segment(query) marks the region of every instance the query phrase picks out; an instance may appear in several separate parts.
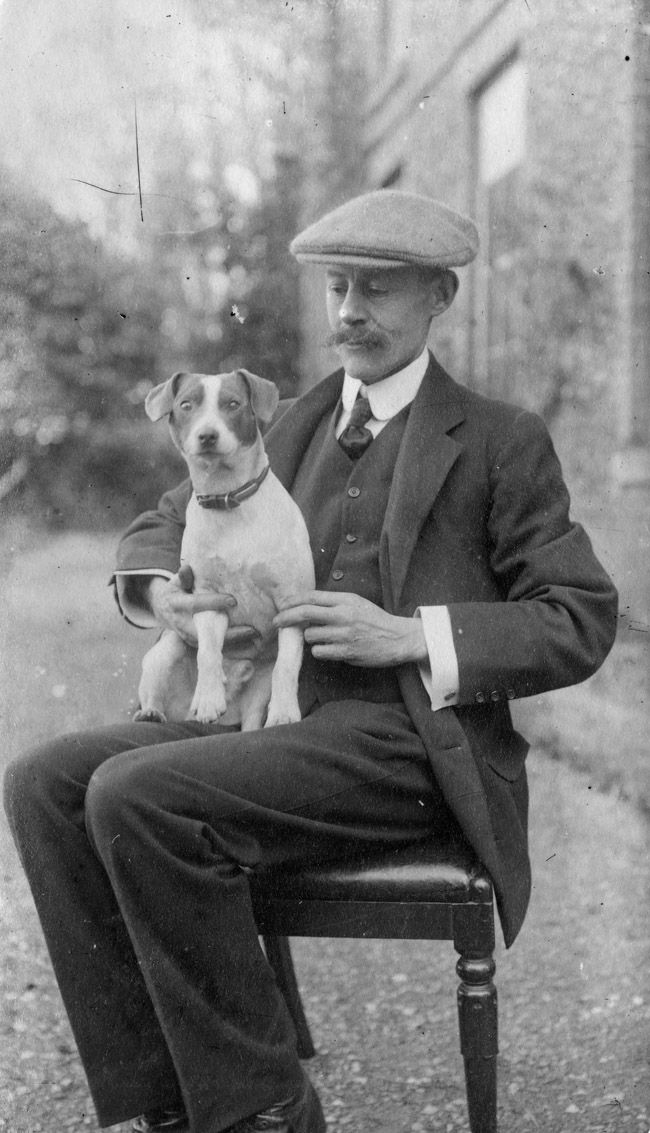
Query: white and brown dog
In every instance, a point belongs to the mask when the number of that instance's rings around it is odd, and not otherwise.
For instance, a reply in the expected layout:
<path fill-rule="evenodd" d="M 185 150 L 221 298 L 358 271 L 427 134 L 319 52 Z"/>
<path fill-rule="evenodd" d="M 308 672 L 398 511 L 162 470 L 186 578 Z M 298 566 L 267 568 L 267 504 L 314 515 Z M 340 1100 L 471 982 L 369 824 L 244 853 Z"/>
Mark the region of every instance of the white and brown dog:
<path fill-rule="evenodd" d="M 258 423 L 269 423 L 279 403 L 276 385 L 243 369 L 232 373 L 205 375 L 180 372 L 148 393 L 145 404 L 147 414 L 154 422 L 168 415 L 172 439 L 188 463 L 194 492 L 188 505 L 180 564 L 191 567 L 195 589 L 230 593 L 238 602 L 231 613 L 207 611 L 194 614 L 199 650 L 191 649 L 174 631 L 166 630 L 144 658 L 137 720 L 177 721 L 195 717 L 200 722 L 240 723 L 243 731 L 300 720 L 297 690 L 303 651 L 303 635 L 299 626 L 275 630 L 272 623 L 275 614 L 314 587 L 314 568 L 306 525 L 298 507 L 269 468 Z M 247 654 L 238 648 L 236 661 L 222 654 L 228 624 L 252 626 L 259 636 Z"/>

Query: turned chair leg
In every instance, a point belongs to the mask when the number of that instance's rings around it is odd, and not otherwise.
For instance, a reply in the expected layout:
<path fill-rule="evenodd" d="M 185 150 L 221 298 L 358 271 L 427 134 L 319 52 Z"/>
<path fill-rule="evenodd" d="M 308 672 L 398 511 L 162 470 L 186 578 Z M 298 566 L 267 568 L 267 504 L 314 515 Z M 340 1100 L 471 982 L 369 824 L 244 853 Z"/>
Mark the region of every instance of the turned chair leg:
<path fill-rule="evenodd" d="M 490 955 L 471 958 L 462 954 L 456 965 L 456 969 L 461 981 L 458 988 L 458 1004 L 461 1052 L 464 1058 L 469 1121 L 471 1133 L 497 1133 L 497 993 L 492 980 L 495 970 L 494 958 Z"/>
<path fill-rule="evenodd" d="M 274 971 L 279 988 L 284 998 L 296 1030 L 298 1055 L 302 1059 L 308 1059 L 316 1055 L 308 1023 L 305 1014 L 297 982 L 288 937 L 263 935 L 264 947 L 268 961 Z"/>

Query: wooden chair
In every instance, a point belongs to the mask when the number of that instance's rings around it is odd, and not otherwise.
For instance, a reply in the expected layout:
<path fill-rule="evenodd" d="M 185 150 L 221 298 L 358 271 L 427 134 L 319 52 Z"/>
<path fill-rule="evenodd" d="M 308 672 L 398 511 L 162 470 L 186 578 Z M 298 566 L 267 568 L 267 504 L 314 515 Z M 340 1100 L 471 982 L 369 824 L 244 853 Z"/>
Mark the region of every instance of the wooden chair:
<path fill-rule="evenodd" d="M 496 1133 L 497 996 L 492 979 L 495 969 L 493 954 L 495 939 L 492 883 L 466 844 L 454 837 L 443 844 L 434 841 L 386 852 L 371 860 L 316 867 L 270 869 L 253 877 L 252 889 L 256 920 L 268 955 L 296 1027 L 300 1057 L 311 1058 L 315 1052 L 295 976 L 288 938 L 292 936 L 451 940 L 460 956 L 457 962 L 460 1046 L 464 1061 L 470 1130 L 474 1133 Z"/>

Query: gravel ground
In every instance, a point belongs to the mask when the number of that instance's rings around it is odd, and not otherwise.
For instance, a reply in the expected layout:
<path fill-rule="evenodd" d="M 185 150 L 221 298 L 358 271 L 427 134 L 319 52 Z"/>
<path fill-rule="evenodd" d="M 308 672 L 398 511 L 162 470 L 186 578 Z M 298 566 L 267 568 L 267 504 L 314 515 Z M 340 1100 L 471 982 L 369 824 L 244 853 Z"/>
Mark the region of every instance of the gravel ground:
<path fill-rule="evenodd" d="M 500 1016 L 499 1098 L 500 1133 L 650 1132 L 650 970 L 647 818 L 627 799 L 597 790 L 589 776 L 535 751 L 530 758 L 532 809 L 531 845 L 535 885 L 529 917 L 512 951 L 496 953 Z M 296 963 L 318 1053 L 308 1067 L 321 1093 L 331 1133 L 450 1133 L 467 1129 L 461 1059 L 458 1052 L 453 948 L 445 942 L 294 941 Z M 0 761 L 42 735 L 83 724 L 92 710 L 97 723 L 126 715 L 147 637 L 120 629 L 104 585 L 106 548 L 74 538 L 59 545 L 58 554 L 25 553 L 4 592 L 9 619 L 5 626 L 6 655 L 12 658 L 5 676 L 4 745 Z M 51 1133 L 97 1129 L 92 1106 L 45 951 L 28 891 L 5 827 L 0 824 L 0 916 L 4 961 L 0 968 L 0 1133 Z"/>

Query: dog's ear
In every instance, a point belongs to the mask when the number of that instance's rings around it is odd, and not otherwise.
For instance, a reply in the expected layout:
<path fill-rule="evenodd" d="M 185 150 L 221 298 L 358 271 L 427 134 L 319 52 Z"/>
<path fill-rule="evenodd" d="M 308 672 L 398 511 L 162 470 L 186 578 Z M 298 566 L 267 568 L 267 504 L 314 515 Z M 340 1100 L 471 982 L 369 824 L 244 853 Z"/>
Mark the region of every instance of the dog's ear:
<path fill-rule="evenodd" d="M 173 408 L 173 403 L 177 392 L 179 380 L 184 376 L 182 372 L 177 372 L 170 379 L 151 390 L 146 396 L 144 406 L 148 417 L 153 421 L 157 421 L 170 414 Z"/>
<path fill-rule="evenodd" d="M 258 376 L 245 369 L 240 369 L 236 372 L 243 377 L 248 386 L 253 411 L 257 419 L 266 424 L 271 421 L 279 403 L 279 391 L 274 383 Z"/>

